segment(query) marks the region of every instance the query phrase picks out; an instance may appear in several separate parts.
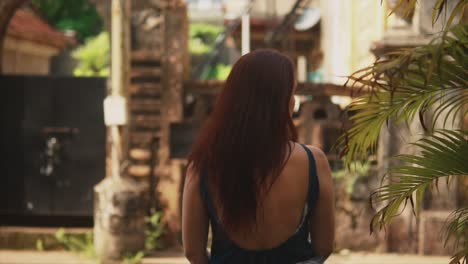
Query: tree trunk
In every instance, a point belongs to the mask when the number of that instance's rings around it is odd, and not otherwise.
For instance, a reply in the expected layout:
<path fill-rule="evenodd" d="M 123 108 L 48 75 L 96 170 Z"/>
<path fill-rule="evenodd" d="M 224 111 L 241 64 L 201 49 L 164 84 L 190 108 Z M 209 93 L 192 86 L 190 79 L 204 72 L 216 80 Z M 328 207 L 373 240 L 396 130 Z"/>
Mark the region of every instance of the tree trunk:
<path fill-rule="evenodd" d="M 2 73 L 3 59 L 3 48 L 4 40 L 11 17 L 13 16 L 15 12 L 22 4 L 26 2 L 26 0 L 0 0 L 0 74 Z"/>

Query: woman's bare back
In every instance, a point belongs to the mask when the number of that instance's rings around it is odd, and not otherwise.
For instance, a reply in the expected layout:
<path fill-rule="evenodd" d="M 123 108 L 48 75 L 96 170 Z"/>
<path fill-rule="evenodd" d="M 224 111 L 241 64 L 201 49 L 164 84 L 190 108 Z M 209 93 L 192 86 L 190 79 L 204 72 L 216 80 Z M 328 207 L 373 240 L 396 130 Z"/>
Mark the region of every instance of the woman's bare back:
<path fill-rule="evenodd" d="M 280 245 L 293 235 L 301 223 L 304 215 L 307 198 L 309 182 L 309 160 L 306 152 L 299 144 L 294 143 L 291 155 L 282 172 L 272 186 L 269 192 L 265 194 L 264 198 L 257 212 L 257 226 L 256 230 L 245 233 L 238 232 L 228 235 L 230 239 L 242 248 L 254 250 L 265 249 L 270 249 Z M 218 209 L 215 211 L 220 212 L 219 206 L 216 206 Z"/>

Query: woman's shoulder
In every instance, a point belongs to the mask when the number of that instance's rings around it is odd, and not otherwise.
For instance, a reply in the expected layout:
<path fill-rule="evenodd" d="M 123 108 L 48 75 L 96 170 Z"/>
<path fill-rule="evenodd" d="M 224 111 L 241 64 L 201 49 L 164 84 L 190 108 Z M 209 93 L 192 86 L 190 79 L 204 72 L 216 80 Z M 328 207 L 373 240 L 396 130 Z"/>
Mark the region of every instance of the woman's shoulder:
<path fill-rule="evenodd" d="M 328 165 L 328 159 L 326 155 L 320 148 L 310 145 L 303 145 L 311 151 L 314 158 L 316 162 L 317 163 L 321 163 L 326 162 Z"/>
<path fill-rule="evenodd" d="M 192 163 L 191 163 L 187 165 L 184 182 L 185 189 L 189 188 L 192 189 L 196 190 L 199 189 L 200 185 L 200 176 L 199 174 L 194 167 Z"/>
<path fill-rule="evenodd" d="M 331 171 L 327 155 L 319 148 L 314 146 L 308 145 L 303 145 L 311 151 L 315 161 L 316 165 L 316 169 L 318 178 L 321 180 L 327 180 L 327 181 L 331 180 Z"/>

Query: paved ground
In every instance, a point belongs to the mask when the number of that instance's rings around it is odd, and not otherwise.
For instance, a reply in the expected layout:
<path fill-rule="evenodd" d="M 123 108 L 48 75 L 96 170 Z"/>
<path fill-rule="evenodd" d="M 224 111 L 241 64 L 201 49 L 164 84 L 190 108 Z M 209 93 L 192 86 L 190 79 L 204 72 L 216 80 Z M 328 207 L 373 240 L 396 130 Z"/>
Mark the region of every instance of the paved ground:
<path fill-rule="evenodd" d="M 449 257 L 432 257 L 412 255 L 377 254 L 376 254 L 353 253 L 346 255 L 334 255 L 325 263 L 330 264 L 449 264 Z M 94 262 L 89 260 L 83 259 L 70 253 L 53 251 L 51 252 L 24 251 L 18 251 L 0 250 L 0 263 L 3 264 L 94 264 Z M 142 264 L 188 264 L 180 254 L 166 253 L 153 257 L 145 258 Z"/>

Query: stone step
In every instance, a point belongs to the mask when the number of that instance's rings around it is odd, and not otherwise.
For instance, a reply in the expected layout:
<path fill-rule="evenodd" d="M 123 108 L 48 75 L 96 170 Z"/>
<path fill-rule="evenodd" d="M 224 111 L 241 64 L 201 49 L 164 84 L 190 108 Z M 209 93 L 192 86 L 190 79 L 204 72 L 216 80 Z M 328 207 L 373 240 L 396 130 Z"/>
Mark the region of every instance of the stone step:
<path fill-rule="evenodd" d="M 154 83 L 158 84 L 161 82 L 162 70 L 159 68 L 133 68 L 130 75 L 130 82 L 133 84 L 139 84 Z"/>
<path fill-rule="evenodd" d="M 155 133 L 160 131 L 160 126 L 149 124 L 145 125 L 135 126 L 131 126 L 130 128 L 130 130 L 133 134 L 133 132 L 142 132 L 151 133 Z"/>
<path fill-rule="evenodd" d="M 130 142 L 132 146 L 140 148 L 149 148 L 152 140 L 155 137 L 161 138 L 161 131 L 155 131 L 157 132 L 149 131 L 132 131 L 130 135 Z"/>
<path fill-rule="evenodd" d="M 131 71 L 131 73 L 130 77 L 132 80 L 137 78 L 150 77 L 161 77 L 162 71 L 159 67 L 133 67 Z"/>
<path fill-rule="evenodd" d="M 149 161 L 151 158 L 151 154 L 150 150 L 141 148 L 132 148 L 131 150 L 130 148 L 129 154 L 130 158 L 135 160 L 142 161 Z"/>
<path fill-rule="evenodd" d="M 157 99 L 132 99 L 130 103 L 130 111 L 134 111 L 136 112 L 141 111 L 154 112 L 159 111 L 160 114 L 160 109 L 162 105 L 162 104 L 161 100 Z"/>
<path fill-rule="evenodd" d="M 133 64 L 133 62 L 146 61 L 161 61 L 162 58 L 161 53 L 159 50 L 148 50 L 144 49 L 146 50 L 142 50 L 132 51 L 131 54 L 131 60 Z"/>
<path fill-rule="evenodd" d="M 131 176 L 138 177 L 147 177 L 150 175 L 150 171 L 151 167 L 148 165 L 132 165 L 128 167 L 128 172 Z"/>
<path fill-rule="evenodd" d="M 64 246 L 59 242 L 55 236 L 60 229 L 60 228 L 19 227 L 2 226 L 0 229 L 0 248 L 3 249 L 28 250 L 35 250 L 41 247 L 45 250 L 51 250 L 64 249 Z M 88 232 L 92 232 L 93 228 L 64 228 L 65 233 L 76 235 L 80 237 L 85 237 Z"/>
<path fill-rule="evenodd" d="M 148 109 L 142 108 L 144 109 L 142 109 L 138 107 L 134 107 L 134 109 L 133 109 L 130 107 L 129 106 L 131 116 L 132 115 L 159 115 L 161 114 L 161 110 L 160 108 Z"/>
<path fill-rule="evenodd" d="M 142 98 L 149 98 L 160 99 L 162 95 L 162 88 L 161 84 L 149 83 L 145 84 L 136 84 L 130 85 L 130 95 L 132 99 L 137 98 L 135 99 Z"/>
<path fill-rule="evenodd" d="M 133 125 L 141 125 L 147 123 L 155 124 L 159 127 L 162 120 L 161 116 L 159 115 L 148 115 L 134 114 L 136 115 L 132 115 L 130 119 L 130 123 Z"/>

